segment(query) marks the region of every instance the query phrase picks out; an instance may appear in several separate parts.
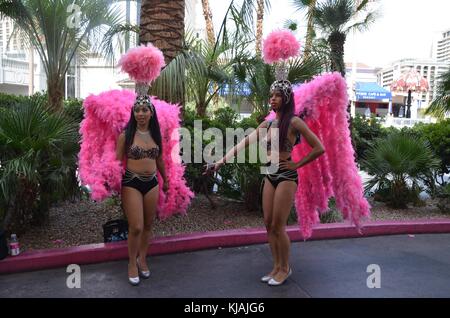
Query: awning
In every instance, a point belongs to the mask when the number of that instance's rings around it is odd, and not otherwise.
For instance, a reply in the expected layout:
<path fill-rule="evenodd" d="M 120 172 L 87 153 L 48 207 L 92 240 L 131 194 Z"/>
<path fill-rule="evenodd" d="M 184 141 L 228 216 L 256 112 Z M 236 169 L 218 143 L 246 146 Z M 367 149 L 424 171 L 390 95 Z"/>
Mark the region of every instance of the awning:
<path fill-rule="evenodd" d="M 374 82 L 355 82 L 355 95 L 357 101 L 364 100 L 376 100 L 380 101 L 385 100 L 391 100 L 392 96 L 391 92 L 380 86 Z"/>

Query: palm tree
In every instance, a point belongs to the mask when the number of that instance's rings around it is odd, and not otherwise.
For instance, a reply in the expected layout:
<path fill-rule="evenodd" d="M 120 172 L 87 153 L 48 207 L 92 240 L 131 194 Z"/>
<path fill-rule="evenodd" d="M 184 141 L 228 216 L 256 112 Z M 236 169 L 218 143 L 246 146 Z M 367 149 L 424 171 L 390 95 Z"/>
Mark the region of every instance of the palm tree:
<path fill-rule="evenodd" d="M 450 111 L 450 70 L 440 76 L 440 83 L 438 87 L 438 91 L 437 96 L 432 102 L 430 106 L 426 111 L 425 114 L 429 114 L 441 119 L 445 118 L 445 117 Z"/>
<path fill-rule="evenodd" d="M 257 0 L 257 17 L 256 38 L 256 52 L 257 56 L 261 56 L 261 50 L 263 33 L 263 29 L 264 9 L 264 0 Z"/>
<path fill-rule="evenodd" d="M 234 74 L 234 66 L 237 60 L 242 60 L 249 54 L 245 52 L 248 43 L 239 43 L 239 41 L 228 41 L 215 45 L 211 45 L 207 42 L 199 41 L 193 49 L 193 53 L 197 56 L 199 62 L 196 68 L 188 68 L 187 73 L 187 94 L 189 98 L 195 102 L 196 111 L 198 116 L 205 117 L 207 108 L 211 101 L 215 98 L 219 96 L 219 91 L 227 85 L 232 85 Z M 239 52 L 232 53 L 232 49 L 236 49 L 239 45 Z"/>
<path fill-rule="evenodd" d="M 183 49 L 184 32 L 185 0 L 174 0 L 170 1 L 162 0 L 143 0 L 141 8 L 140 29 L 140 33 L 139 37 L 140 43 L 146 43 L 150 42 L 161 50 L 164 55 L 166 64 L 169 64 Z"/>
<path fill-rule="evenodd" d="M 232 77 L 233 64 L 238 60 L 244 60 L 246 55 L 243 48 L 252 42 L 252 29 L 254 6 L 254 0 L 244 0 L 241 6 L 237 7 L 234 0 L 232 0 L 227 10 L 222 23 L 212 45 L 195 39 L 189 34 L 185 37 L 183 50 L 166 66 L 157 80 L 152 84 L 151 93 L 167 101 L 180 102 L 184 105 L 185 94 L 195 102 L 198 115 L 205 115 L 209 103 Z M 234 24 L 234 32 L 230 32 L 228 28 L 231 20 Z"/>
<path fill-rule="evenodd" d="M 254 111 L 258 114 L 257 121 L 262 122 L 269 112 L 269 106 L 267 102 L 270 94 L 270 86 L 275 79 L 275 67 L 267 64 L 259 57 L 256 57 L 249 61 L 245 61 L 245 65 L 240 64 L 236 69 L 236 76 L 241 83 L 249 87 L 249 94 L 246 99 L 252 106 Z M 312 79 L 315 75 L 319 74 L 324 70 L 326 63 L 325 58 L 320 55 L 314 55 L 312 54 L 307 57 L 297 58 L 289 61 L 288 68 L 288 80 L 294 84 L 299 84 Z"/>
<path fill-rule="evenodd" d="M 313 39 L 315 38 L 314 23 L 314 17 L 316 6 L 317 0 L 292 0 L 292 3 L 296 9 L 301 11 L 305 9 L 307 10 L 306 16 L 307 18 L 307 29 L 305 45 L 304 50 L 304 54 L 307 58 L 312 49 Z"/>
<path fill-rule="evenodd" d="M 18 27 L 17 32 L 23 33 L 24 39 L 37 50 L 42 61 L 47 77 L 47 86 L 49 102 L 53 109 L 60 110 L 64 96 L 64 78 L 76 53 L 82 61 L 86 58 L 89 48 L 89 43 L 101 42 L 101 37 L 104 32 L 118 23 L 120 19 L 119 10 L 111 8 L 109 0 L 10 0 L 0 2 L 0 14 L 12 19 Z"/>
<path fill-rule="evenodd" d="M 207 0 L 202 0 L 203 14 L 205 19 L 206 27 L 207 39 L 209 43 L 209 44 L 214 45 L 215 41 L 214 25 L 213 24 L 212 17 L 212 13 L 209 5 L 209 1 Z"/>
<path fill-rule="evenodd" d="M 314 18 L 314 23 L 327 37 L 327 41 L 331 50 L 330 62 L 332 71 L 339 71 L 345 78 L 344 51 L 344 46 L 347 34 L 351 31 L 366 31 L 376 19 L 377 12 L 369 10 L 369 0 L 327 0 L 326 2 L 318 4 L 314 10 L 313 14 Z M 355 21 L 356 18 L 361 20 Z"/>

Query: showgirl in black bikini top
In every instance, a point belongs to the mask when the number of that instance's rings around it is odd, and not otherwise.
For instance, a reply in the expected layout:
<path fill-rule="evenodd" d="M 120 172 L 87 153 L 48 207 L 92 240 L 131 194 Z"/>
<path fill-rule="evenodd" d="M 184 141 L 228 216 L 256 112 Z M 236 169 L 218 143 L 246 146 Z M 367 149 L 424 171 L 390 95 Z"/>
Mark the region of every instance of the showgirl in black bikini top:
<path fill-rule="evenodd" d="M 285 140 L 285 151 L 288 152 L 292 152 L 294 146 L 300 143 L 300 136 L 301 135 L 297 134 L 295 143 L 293 145 L 287 137 Z M 272 149 L 271 140 L 268 140 L 267 143 L 267 151 L 271 151 Z M 267 128 L 268 129 L 270 128 L 273 122 L 274 121 L 269 121 L 269 124 Z"/>
<path fill-rule="evenodd" d="M 156 159 L 159 155 L 159 148 L 157 144 L 156 147 L 155 147 L 148 149 L 147 150 L 142 148 L 141 147 L 136 145 L 132 145 L 129 149 L 127 153 L 127 157 L 130 159 L 136 160 L 148 158 L 151 159 Z"/>

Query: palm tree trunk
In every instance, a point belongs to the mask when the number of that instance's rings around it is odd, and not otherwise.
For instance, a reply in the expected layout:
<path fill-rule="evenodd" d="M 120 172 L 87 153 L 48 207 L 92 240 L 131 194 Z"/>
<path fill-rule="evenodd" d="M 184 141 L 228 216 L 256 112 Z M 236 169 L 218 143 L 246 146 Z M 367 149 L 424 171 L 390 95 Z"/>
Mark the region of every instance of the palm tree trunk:
<path fill-rule="evenodd" d="M 170 1 L 162 0 L 143 0 L 141 8 L 140 31 L 139 37 L 140 43 L 146 43 L 150 42 L 161 50 L 164 55 L 166 64 L 169 64 L 172 59 L 182 50 L 184 37 L 185 0 L 174 0 Z"/>
<path fill-rule="evenodd" d="M 340 72 L 345 79 L 345 75 L 344 52 L 344 46 L 346 38 L 346 34 L 339 32 L 332 32 L 329 37 L 328 40 L 331 50 L 331 70 L 334 71 Z"/>
<path fill-rule="evenodd" d="M 344 46 L 346 38 L 346 34 L 339 32 L 332 32 L 328 39 L 329 44 L 331 49 L 331 57 L 330 55 L 331 63 L 331 70 L 334 71 L 340 72 L 343 78 L 345 79 L 345 75 L 344 50 Z M 352 121 L 353 121 L 351 114 L 351 104 L 350 101 L 347 108 L 349 125 L 350 136 L 352 144 L 353 149 L 356 149 L 353 138 L 353 125 Z M 356 157 L 356 150 L 355 155 Z"/>
<path fill-rule="evenodd" d="M 310 55 L 312 46 L 313 38 L 315 37 L 314 24 L 314 13 L 316 5 L 317 0 L 310 0 L 310 4 L 308 5 L 308 9 L 307 18 L 308 16 L 307 25 L 307 30 L 305 46 L 304 53 L 304 57 L 306 58 Z"/>
<path fill-rule="evenodd" d="M 206 117 L 206 108 L 207 108 L 205 103 L 203 102 L 201 102 L 196 105 L 197 116 L 198 115 L 200 117 Z"/>
<path fill-rule="evenodd" d="M 258 0 L 257 3 L 257 23 L 256 44 L 256 52 L 257 56 L 261 56 L 261 50 L 263 33 L 263 29 L 264 11 L 264 0 Z"/>
<path fill-rule="evenodd" d="M 212 18 L 212 13 L 209 5 L 209 1 L 207 0 L 202 0 L 203 15 L 204 15 L 206 26 L 207 39 L 209 44 L 213 47 L 214 47 L 216 41 L 215 36 L 214 28 Z M 213 98 L 213 103 L 216 107 L 219 103 L 219 96 L 217 93 Z M 214 91 L 216 91 L 218 87 L 217 83 L 214 83 Z"/>
<path fill-rule="evenodd" d="M 214 45 L 215 43 L 215 36 L 213 23 L 212 18 L 212 14 L 210 9 L 209 2 L 208 0 L 202 0 L 203 14 L 205 19 L 206 27 L 207 39 L 210 45 Z"/>
<path fill-rule="evenodd" d="M 62 109 L 63 102 L 65 95 L 64 86 L 65 83 L 63 79 L 60 74 L 49 74 L 47 81 L 48 99 L 50 107 L 55 111 L 58 111 Z"/>
<path fill-rule="evenodd" d="M 162 0 L 142 0 L 140 22 L 140 26 L 139 43 L 146 43 L 150 42 L 162 51 L 167 65 L 183 50 L 184 38 L 185 0 L 174 0 L 170 1 Z M 168 102 L 177 103 L 181 105 L 185 105 L 184 88 L 175 94 L 177 97 L 169 99 L 169 95 L 163 93 L 159 98 Z M 181 117 L 183 117 L 184 110 L 181 106 Z M 179 75 L 184 77 L 184 74 Z"/>

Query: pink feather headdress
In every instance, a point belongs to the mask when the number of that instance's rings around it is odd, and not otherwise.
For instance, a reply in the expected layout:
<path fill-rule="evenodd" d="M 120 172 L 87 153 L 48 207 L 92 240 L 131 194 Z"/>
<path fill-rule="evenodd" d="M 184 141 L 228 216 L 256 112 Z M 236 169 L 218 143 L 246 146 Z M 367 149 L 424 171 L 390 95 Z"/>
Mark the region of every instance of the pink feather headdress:
<path fill-rule="evenodd" d="M 143 45 L 131 49 L 124 55 L 123 55 L 119 61 L 122 71 L 123 71 L 129 74 L 130 78 L 139 83 L 150 83 L 156 79 L 160 74 L 161 71 L 165 64 L 163 53 L 156 47 L 149 43 L 147 45 Z"/>
<path fill-rule="evenodd" d="M 289 58 L 297 56 L 300 49 L 300 44 L 290 30 L 277 30 L 270 33 L 263 43 L 263 60 L 268 64 L 275 64 L 275 71 L 276 81 L 271 86 L 270 91 L 279 90 L 289 99 L 292 92 L 292 84 L 287 80 L 288 76 L 288 70 L 286 62 Z"/>
<path fill-rule="evenodd" d="M 161 71 L 165 64 L 163 53 L 156 47 L 149 43 L 147 45 L 143 45 L 130 49 L 127 53 L 123 55 L 119 61 L 119 66 L 121 66 L 121 70 L 129 74 L 130 78 L 136 82 L 137 99 L 142 95 L 148 102 L 151 98 L 147 95 L 151 83 L 159 76 Z M 149 104 L 151 108 L 151 102 Z"/>

